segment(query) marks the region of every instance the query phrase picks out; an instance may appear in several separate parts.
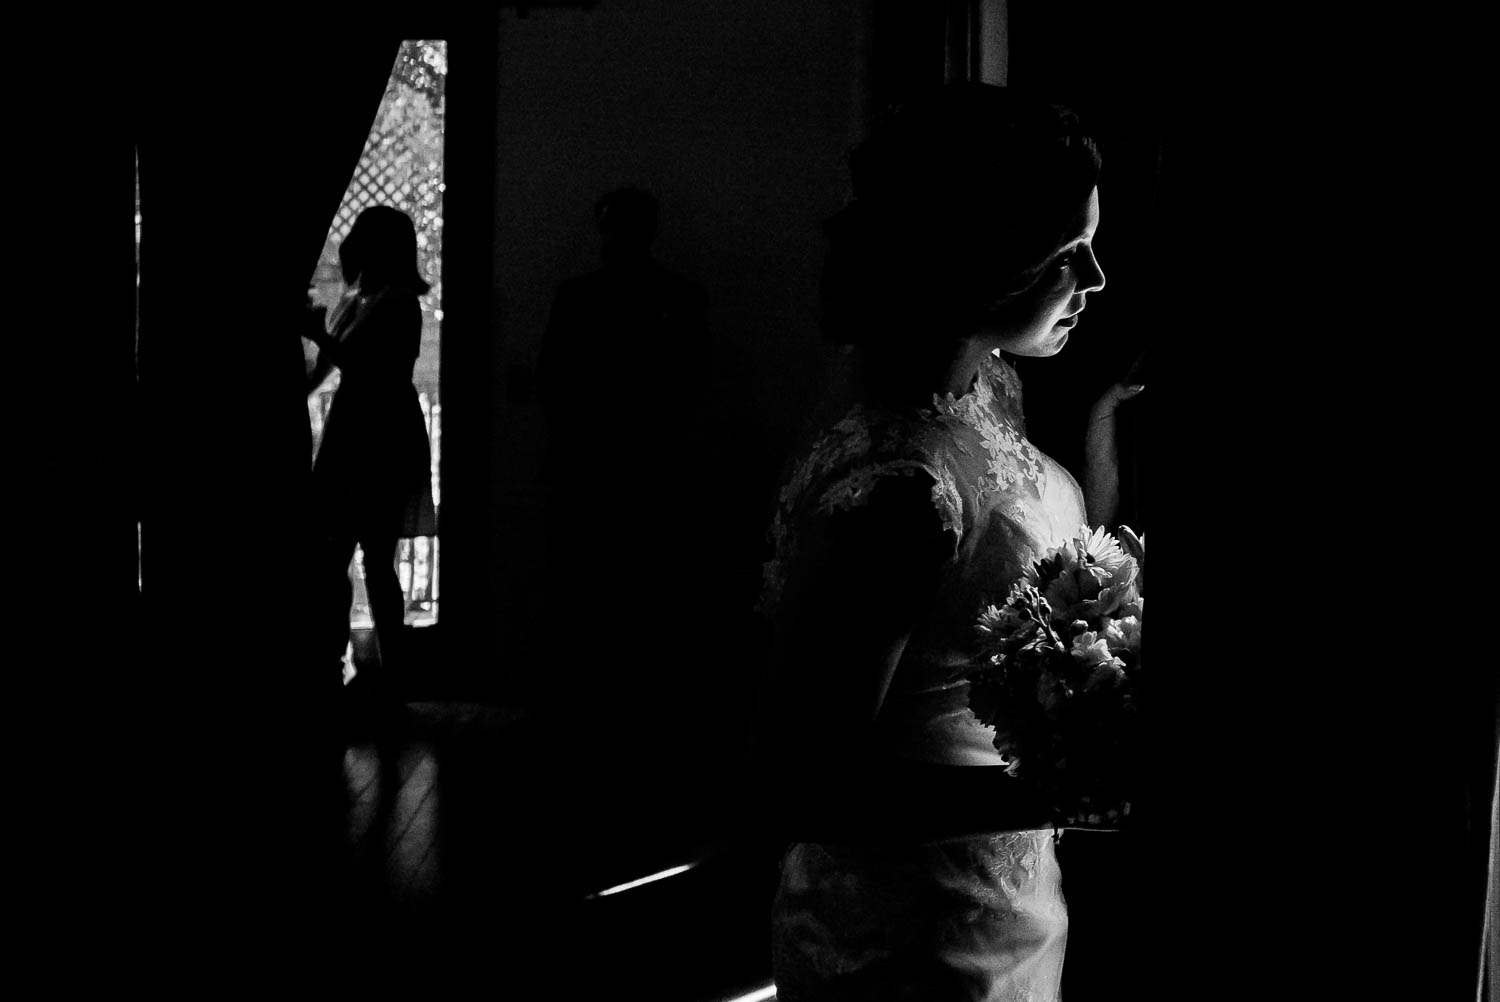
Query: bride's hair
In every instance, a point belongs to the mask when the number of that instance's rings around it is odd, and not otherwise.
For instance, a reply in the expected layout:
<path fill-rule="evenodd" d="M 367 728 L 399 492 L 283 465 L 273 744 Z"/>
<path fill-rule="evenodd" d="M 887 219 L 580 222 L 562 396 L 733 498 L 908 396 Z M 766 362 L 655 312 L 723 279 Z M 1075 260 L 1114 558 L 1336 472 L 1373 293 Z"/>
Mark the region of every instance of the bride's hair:
<path fill-rule="evenodd" d="M 1101 161 L 1095 144 L 1070 110 L 993 85 L 952 84 L 890 112 L 849 156 L 854 199 L 824 225 L 830 246 L 822 280 L 823 326 L 829 339 L 847 343 L 897 343 L 914 338 L 961 336 L 977 326 L 977 318 L 999 299 L 1027 290 L 1038 278 L 1099 179 Z"/>

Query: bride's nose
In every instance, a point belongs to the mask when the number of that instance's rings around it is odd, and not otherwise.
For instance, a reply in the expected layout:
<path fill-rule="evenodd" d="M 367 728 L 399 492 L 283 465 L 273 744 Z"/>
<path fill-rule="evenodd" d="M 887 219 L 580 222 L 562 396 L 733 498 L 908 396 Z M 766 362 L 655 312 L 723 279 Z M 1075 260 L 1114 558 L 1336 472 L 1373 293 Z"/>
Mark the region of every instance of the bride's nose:
<path fill-rule="evenodd" d="M 1105 277 L 1091 246 L 1085 250 L 1080 262 L 1077 292 L 1096 292 L 1103 289 L 1105 285 Z"/>

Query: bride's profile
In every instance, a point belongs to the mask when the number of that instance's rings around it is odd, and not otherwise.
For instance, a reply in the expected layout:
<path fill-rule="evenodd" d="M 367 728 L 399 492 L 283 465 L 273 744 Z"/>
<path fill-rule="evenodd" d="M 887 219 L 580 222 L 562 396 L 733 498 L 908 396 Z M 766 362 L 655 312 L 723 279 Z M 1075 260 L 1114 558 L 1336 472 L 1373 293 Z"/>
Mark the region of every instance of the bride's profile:
<path fill-rule="evenodd" d="M 892 112 L 850 156 L 854 199 L 827 224 L 829 251 L 823 279 L 823 327 L 838 349 L 826 390 L 778 498 L 762 601 L 774 635 L 765 725 L 778 823 L 789 841 L 773 912 L 773 955 L 777 997 L 784 1002 L 839 999 L 1054 1000 L 1059 994 L 1067 919 L 1053 843 L 1058 820 L 1025 785 L 1011 780 L 988 728 L 970 711 L 965 676 L 977 610 L 1001 597 L 1033 561 L 1087 523 L 1083 497 L 1075 478 L 1026 440 L 1019 379 L 1005 356 L 1050 357 L 1087 330 L 1086 306 L 1105 281 L 1091 246 L 1099 222 L 1098 149 L 1070 111 L 996 87 L 968 83 L 943 89 Z"/>

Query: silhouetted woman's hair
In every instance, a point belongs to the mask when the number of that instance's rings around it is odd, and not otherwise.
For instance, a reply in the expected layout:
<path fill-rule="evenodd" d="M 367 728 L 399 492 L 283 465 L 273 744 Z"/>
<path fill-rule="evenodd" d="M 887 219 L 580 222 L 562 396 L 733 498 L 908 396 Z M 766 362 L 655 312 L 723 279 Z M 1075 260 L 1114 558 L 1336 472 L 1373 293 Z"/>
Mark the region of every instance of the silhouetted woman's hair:
<path fill-rule="evenodd" d="M 363 287 L 392 286 L 410 289 L 419 295 L 426 293 L 430 286 L 417 271 L 417 244 L 414 224 L 406 214 L 390 206 L 371 206 L 360 213 L 349 233 L 340 244 L 338 250 L 340 264 L 347 282 L 357 282 Z"/>
<path fill-rule="evenodd" d="M 627 187 L 607 193 L 598 200 L 595 207 L 595 220 L 602 230 L 605 226 L 607 214 L 609 227 L 619 234 L 648 244 L 656 235 L 659 212 L 658 202 L 650 193 L 634 187 Z"/>
<path fill-rule="evenodd" d="M 903 339 L 964 335 L 976 327 L 976 318 L 997 300 L 1026 290 L 1036 281 L 1098 181 L 1101 163 L 1096 147 L 1071 111 L 988 84 L 952 84 L 892 111 L 849 156 L 854 200 L 825 224 L 830 246 L 822 283 L 824 333 L 834 341 L 899 343 Z"/>

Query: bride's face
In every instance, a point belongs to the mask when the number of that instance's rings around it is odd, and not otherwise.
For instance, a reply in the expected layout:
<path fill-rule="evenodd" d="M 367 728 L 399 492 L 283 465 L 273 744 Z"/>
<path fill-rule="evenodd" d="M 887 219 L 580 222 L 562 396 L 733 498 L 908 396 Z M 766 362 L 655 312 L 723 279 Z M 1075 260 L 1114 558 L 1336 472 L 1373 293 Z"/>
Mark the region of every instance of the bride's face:
<path fill-rule="evenodd" d="M 1056 250 L 1043 269 L 1040 278 L 1028 289 L 999 304 L 990 313 L 978 334 L 989 346 L 1019 356 L 1043 357 L 1054 355 L 1062 349 L 1086 304 L 1086 294 L 1104 288 L 1105 279 L 1091 246 L 1099 220 L 1097 187 L 1079 211 L 1070 227 L 1070 237 Z"/>

